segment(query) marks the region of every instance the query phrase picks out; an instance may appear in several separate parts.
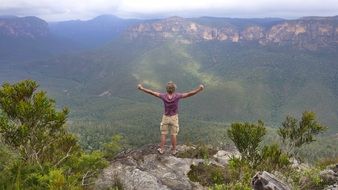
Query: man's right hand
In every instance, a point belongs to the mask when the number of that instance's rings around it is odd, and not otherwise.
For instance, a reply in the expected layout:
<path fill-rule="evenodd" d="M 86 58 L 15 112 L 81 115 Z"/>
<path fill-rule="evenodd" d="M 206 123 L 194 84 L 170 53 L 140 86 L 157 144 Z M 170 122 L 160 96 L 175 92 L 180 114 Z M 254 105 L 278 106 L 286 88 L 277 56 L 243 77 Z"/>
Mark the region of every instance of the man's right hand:
<path fill-rule="evenodd" d="M 199 87 L 200 90 L 202 91 L 204 89 L 204 85 L 201 84 Z"/>

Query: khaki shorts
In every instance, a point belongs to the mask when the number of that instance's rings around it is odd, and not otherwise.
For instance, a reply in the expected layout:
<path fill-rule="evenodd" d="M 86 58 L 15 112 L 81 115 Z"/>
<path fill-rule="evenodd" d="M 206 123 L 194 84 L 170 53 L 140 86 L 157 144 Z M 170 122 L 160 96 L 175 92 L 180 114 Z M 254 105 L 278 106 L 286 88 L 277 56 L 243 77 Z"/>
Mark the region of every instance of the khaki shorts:
<path fill-rule="evenodd" d="M 177 135 L 179 131 L 178 114 L 175 115 L 171 116 L 169 116 L 163 115 L 161 125 L 160 123 L 160 128 L 161 134 L 165 134 L 164 135 L 168 134 L 169 127 L 170 129 L 171 135 Z"/>

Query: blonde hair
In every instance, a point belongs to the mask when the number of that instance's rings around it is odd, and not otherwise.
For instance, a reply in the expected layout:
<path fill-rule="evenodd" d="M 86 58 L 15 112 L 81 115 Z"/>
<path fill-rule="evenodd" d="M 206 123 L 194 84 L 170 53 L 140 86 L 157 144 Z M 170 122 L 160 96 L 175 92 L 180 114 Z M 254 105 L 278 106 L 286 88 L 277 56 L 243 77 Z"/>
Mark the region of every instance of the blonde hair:
<path fill-rule="evenodd" d="M 171 81 L 169 81 L 166 86 L 166 89 L 167 93 L 171 94 L 174 93 L 177 87 L 176 84 Z"/>

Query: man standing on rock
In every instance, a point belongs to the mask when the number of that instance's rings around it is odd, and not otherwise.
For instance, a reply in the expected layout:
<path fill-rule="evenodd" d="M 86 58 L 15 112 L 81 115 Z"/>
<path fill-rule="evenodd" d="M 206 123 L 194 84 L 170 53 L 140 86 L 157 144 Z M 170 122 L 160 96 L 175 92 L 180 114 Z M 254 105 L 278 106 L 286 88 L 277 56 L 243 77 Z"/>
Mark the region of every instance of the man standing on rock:
<path fill-rule="evenodd" d="M 177 152 L 176 147 L 177 141 L 176 137 L 179 131 L 178 114 L 178 103 L 181 98 L 186 98 L 192 96 L 196 94 L 204 89 L 204 85 L 201 85 L 196 89 L 189 92 L 183 93 L 175 93 L 176 88 L 176 84 L 175 84 L 171 81 L 167 83 L 166 88 L 167 93 L 161 93 L 153 91 L 149 89 L 144 88 L 141 84 L 138 85 L 138 89 L 163 100 L 164 104 L 164 112 L 160 126 L 161 135 L 161 139 L 160 148 L 157 149 L 160 154 L 164 154 L 164 147 L 166 140 L 166 136 L 168 133 L 169 128 L 170 128 L 172 148 L 172 153 L 174 156 Z"/>

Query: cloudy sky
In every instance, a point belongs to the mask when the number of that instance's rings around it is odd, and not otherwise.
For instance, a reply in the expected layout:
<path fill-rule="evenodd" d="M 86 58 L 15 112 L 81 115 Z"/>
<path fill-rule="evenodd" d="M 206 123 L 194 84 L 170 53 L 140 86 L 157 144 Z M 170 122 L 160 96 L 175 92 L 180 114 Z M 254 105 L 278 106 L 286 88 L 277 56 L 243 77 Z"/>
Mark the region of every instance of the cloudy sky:
<path fill-rule="evenodd" d="M 230 17 L 250 18 L 253 17 L 271 17 L 294 18 L 305 16 L 329 16 L 338 15 L 338 0 L 56 0 L 0 0 L 0 15 L 37 16 L 48 21 L 55 21 L 77 19 L 86 20 L 102 14 L 113 14 L 120 17 L 127 18 L 159 18 L 171 16 L 196 17 L 203 16 Z"/>

